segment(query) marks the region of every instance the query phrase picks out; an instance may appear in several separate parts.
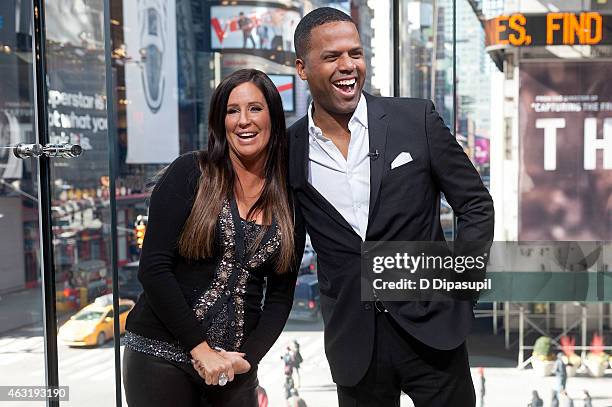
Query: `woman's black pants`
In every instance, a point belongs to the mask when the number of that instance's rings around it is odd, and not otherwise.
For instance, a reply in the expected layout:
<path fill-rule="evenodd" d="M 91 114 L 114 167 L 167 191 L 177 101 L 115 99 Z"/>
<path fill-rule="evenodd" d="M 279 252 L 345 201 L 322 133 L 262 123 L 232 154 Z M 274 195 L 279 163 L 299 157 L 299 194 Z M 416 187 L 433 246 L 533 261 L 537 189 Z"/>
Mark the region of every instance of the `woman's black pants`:
<path fill-rule="evenodd" d="M 256 388 L 258 384 L 257 375 L 257 369 L 253 368 L 246 374 L 236 375 L 233 381 L 224 386 L 208 386 L 191 365 L 172 362 L 164 359 L 125 348 L 123 360 L 123 378 L 127 403 L 129 407 L 173 407 L 177 406 L 192 407 L 258 407 Z"/>

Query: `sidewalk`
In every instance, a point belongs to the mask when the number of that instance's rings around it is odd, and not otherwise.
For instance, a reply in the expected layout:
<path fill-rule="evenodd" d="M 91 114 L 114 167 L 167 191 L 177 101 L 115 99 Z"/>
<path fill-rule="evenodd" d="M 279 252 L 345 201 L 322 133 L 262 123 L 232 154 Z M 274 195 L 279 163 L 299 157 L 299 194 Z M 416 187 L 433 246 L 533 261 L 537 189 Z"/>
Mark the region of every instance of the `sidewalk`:
<path fill-rule="evenodd" d="M 531 399 L 532 390 L 537 390 L 546 407 L 550 407 L 550 396 L 556 380 L 554 376 L 540 377 L 531 369 L 520 370 L 516 369 L 517 362 L 515 349 L 508 350 L 504 349 L 503 336 L 475 334 L 470 336 L 468 343 L 472 378 L 476 388 L 476 394 L 479 395 L 478 367 L 483 366 L 486 379 L 484 405 L 479 407 L 525 407 Z M 323 352 L 323 332 L 285 331 L 273 349 L 264 359 L 260 365 L 259 381 L 267 391 L 271 407 L 285 407 L 283 383 L 283 365 L 280 359 L 283 345 L 294 338 L 301 342 L 304 361 L 301 371 L 301 385 L 298 391 L 309 407 L 337 407 L 336 387 L 332 380 L 328 365 Z M 592 397 L 594 407 L 612 407 L 612 369 L 608 369 L 604 378 L 593 378 L 581 373 L 576 377 L 569 377 L 567 383 L 567 392 L 574 402 L 574 407 L 582 407 L 583 388 L 588 390 Z M 405 395 L 401 396 L 401 407 L 412 407 L 414 403 Z"/>
<path fill-rule="evenodd" d="M 38 287 L 30 288 L 0 295 L 0 336 L 20 328 L 31 326 L 35 326 L 42 327 L 44 318 L 43 311 L 43 300 L 42 287 Z M 57 311 L 58 326 L 69 318 L 76 310 L 70 310 L 68 311 Z"/>
<path fill-rule="evenodd" d="M 42 287 L 36 287 L 6 294 L 0 295 L 0 335 L 19 328 L 35 324 L 43 326 L 43 318 Z"/>

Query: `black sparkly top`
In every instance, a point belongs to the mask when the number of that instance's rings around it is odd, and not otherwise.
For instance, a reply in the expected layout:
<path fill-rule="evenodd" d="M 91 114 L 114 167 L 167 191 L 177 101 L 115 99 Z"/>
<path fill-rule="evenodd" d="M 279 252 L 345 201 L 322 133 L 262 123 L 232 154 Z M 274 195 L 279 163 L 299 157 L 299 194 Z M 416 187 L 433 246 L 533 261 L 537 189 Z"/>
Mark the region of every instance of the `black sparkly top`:
<path fill-rule="evenodd" d="M 126 346 L 135 350 L 188 363 L 190 350 L 205 340 L 209 345 L 246 353 L 245 359 L 253 366 L 257 365 L 279 336 L 284 326 L 292 305 L 299 260 L 294 262 L 293 269 L 279 274 L 275 269 L 275 258 L 280 246 L 280 235 L 274 221 L 268 228 L 240 218 L 234 200 L 224 202 L 219 218 L 215 242 L 217 249 L 214 257 L 195 261 L 184 258 L 177 253 L 176 243 L 193 205 L 200 174 L 197 153 L 187 153 L 173 162 L 156 185 L 150 200 L 149 219 L 139 266 L 139 278 L 145 290 L 130 313 L 126 325 Z M 264 236 L 257 248 L 248 250 L 263 228 Z M 296 244 L 296 258 L 301 256 L 304 243 L 302 238 Z M 296 227 L 303 231 L 301 222 L 296 221 Z M 302 236 L 304 232 L 296 233 L 296 237 Z"/>

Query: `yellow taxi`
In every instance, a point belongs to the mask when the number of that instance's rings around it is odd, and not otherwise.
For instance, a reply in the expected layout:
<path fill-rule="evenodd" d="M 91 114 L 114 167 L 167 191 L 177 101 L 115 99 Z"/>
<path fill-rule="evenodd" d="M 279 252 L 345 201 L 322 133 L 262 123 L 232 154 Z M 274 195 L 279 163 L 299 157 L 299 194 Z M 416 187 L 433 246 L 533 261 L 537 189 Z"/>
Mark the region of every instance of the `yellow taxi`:
<path fill-rule="evenodd" d="M 113 337 L 114 316 L 112 306 L 112 293 L 96 298 L 93 303 L 85 307 L 74 315 L 65 323 L 60 328 L 58 334 L 58 338 L 65 344 L 69 346 L 100 346 Z M 134 305 L 133 300 L 119 299 L 119 317 L 120 333 L 124 334 L 127 316 Z"/>

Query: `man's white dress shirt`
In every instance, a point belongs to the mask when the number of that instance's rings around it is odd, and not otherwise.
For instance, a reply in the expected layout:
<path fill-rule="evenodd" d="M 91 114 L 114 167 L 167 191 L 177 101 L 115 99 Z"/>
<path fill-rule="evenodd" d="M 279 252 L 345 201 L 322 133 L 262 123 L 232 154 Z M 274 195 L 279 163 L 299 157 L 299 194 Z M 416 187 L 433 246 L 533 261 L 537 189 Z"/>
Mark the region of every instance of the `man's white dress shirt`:
<path fill-rule="evenodd" d="M 370 168 L 368 124 L 366 99 L 362 93 L 359 103 L 348 124 L 349 130 L 351 134 L 347 158 L 345 159 L 340 151 L 333 142 L 322 133 L 321 129 L 316 126 L 312 117 L 313 103 L 308 109 L 309 149 L 308 179 L 312 186 L 328 201 L 332 204 L 361 238 L 365 240 L 368 219 L 370 192 Z"/>

